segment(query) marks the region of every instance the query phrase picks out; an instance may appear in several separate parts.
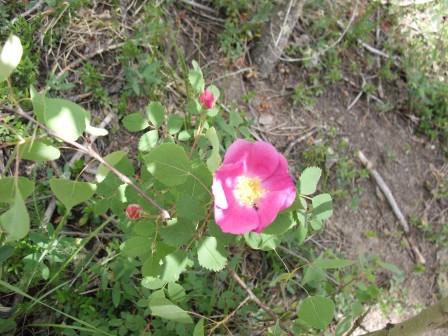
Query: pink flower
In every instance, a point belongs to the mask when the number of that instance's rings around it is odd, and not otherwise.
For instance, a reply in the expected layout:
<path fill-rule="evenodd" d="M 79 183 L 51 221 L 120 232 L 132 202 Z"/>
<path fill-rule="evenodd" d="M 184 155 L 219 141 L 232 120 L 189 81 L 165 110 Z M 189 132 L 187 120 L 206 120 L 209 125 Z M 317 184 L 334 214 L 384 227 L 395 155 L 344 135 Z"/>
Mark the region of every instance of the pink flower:
<path fill-rule="evenodd" d="M 210 91 L 206 89 L 200 96 L 199 99 L 199 103 L 203 105 L 208 109 L 212 108 L 215 104 L 215 100 L 213 95 Z"/>
<path fill-rule="evenodd" d="M 126 209 L 126 216 L 131 220 L 136 220 L 140 218 L 142 213 L 143 213 L 143 209 L 140 205 L 136 204 L 130 204 Z"/>
<path fill-rule="evenodd" d="M 212 188 L 215 203 L 214 210 L 216 223 L 221 227 L 222 231 L 235 234 L 242 234 L 250 231 L 261 233 L 263 229 L 274 221 L 279 212 L 291 206 L 296 196 L 295 186 L 292 178 L 288 172 L 288 164 L 284 156 L 279 153 L 272 145 L 261 141 L 253 143 L 242 140 L 237 140 L 230 146 L 225 155 L 222 166 L 215 173 Z"/>

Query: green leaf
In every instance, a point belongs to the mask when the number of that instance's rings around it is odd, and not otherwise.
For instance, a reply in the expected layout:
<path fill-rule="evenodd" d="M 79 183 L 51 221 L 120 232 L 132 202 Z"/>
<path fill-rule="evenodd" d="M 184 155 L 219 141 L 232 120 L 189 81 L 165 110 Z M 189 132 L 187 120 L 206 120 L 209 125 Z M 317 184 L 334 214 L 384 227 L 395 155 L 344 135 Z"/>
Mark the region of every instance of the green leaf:
<path fill-rule="evenodd" d="M 94 209 L 94 214 L 98 216 L 104 215 L 110 207 L 111 203 L 111 199 L 109 198 L 104 198 L 102 199 L 98 199 L 95 204 Z"/>
<path fill-rule="evenodd" d="M 91 120 L 91 116 L 89 112 L 85 110 L 84 109 L 85 117 L 85 127 L 86 125 L 85 132 L 87 133 L 94 136 L 104 136 L 108 134 L 108 132 L 106 129 L 102 128 L 95 127 L 91 125 L 90 126 Z"/>
<path fill-rule="evenodd" d="M 204 336 L 204 318 L 201 318 L 196 325 L 193 332 L 193 336 Z"/>
<path fill-rule="evenodd" d="M 86 129 L 86 122 L 88 114 L 85 110 L 78 105 L 67 100 L 56 98 L 50 98 L 44 97 L 45 104 L 44 113 L 45 125 L 50 129 L 58 134 L 64 141 L 76 141 Z"/>
<path fill-rule="evenodd" d="M 184 119 L 181 116 L 174 114 L 169 117 L 167 125 L 167 130 L 169 134 L 175 134 L 179 132 L 182 127 L 184 123 Z"/>
<path fill-rule="evenodd" d="M 311 282 L 318 282 L 326 280 L 325 273 L 320 267 L 313 265 L 309 265 L 311 266 L 308 266 L 303 277 L 301 284 L 303 286 Z"/>
<path fill-rule="evenodd" d="M 151 250 L 151 246 L 152 240 L 148 237 L 134 236 L 122 243 L 121 247 L 121 251 L 125 256 L 133 258 L 138 257 L 142 257 L 148 254 Z"/>
<path fill-rule="evenodd" d="M 30 95 L 33 107 L 34 113 L 35 111 L 36 118 L 39 122 L 45 124 L 45 103 L 44 96 L 40 95 L 33 85 L 30 85 Z"/>
<path fill-rule="evenodd" d="M 171 246 L 177 247 L 187 243 L 195 236 L 196 232 L 196 225 L 192 222 L 186 219 L 179 218 L 168 221 L 167 226 L 162 226 L 159 230 L 160 235 L 165 243 Z"/>
<path fill-rule="evenodd" d="M 351 304 L 351 306 L 352 314 L 355 318 L 359 316 L 363 313 L 364 313 L 364 308 L 360 302 L 358 301 L 356 301 Z"/>
<path fill-rule="evenodd" d="M 214 173 L 221 163 L 221 157 L 219 151 L 220 147 L 219 140 L 216 130 L 213 126 L 207 130 L 206 135 L 207 138 L 210 142 L 212 146 L 212 152 L 210 156 L 206 161 L 208 169 L 209 169 L 211 173 Z"/>
<path fill-rule="evenodd" d="M 317 218 L 313 218 L 310 222 L 310 224 L 313 230 L 317 231 L 322 229 L 323 225 L 323 221 Z"/>
<path fill-rule="evenodd" d="M 165 286 L 167 282 L 157 278 L 151 277 L 145 277 L 142 281 L 141 283 L 143 287 L 148 288 L 146 289 L 154 290 L 162 288 Z"/>
<path fill-rule="evenodd" d="M 11 257 L 14 253 L 14 247 L 10 245 L 4 245 L 0 247 L 0 265 L 5 261 Z"/>
<path fill-rule="evenodd" d="M 200 102 L 199 104 L 198 100 L 191 100 L 187 105 L 187 112 L 191 114 L 192 115 L 199 115 L 201 111 L 202 108 Z"/>
<path fill-rule="evenodd" d="M 175 302 L 178 302 L 182 300 L 186 295 L 186 293 L 183 287 L 180 285 L 176 283 L 170 282 L 168 285 L 168 295 L 171 300 Z"/>
<path fill-rule="evenodd" d="M 231 111 L 229 115 L 229 125 L 235 127 L 237 127 L 244 122 L 240 115 L 240 113 L 236 111 Z"/>
<path fill-rule="evenodd" d="M 275 235 L 271 235 L 263 233 L 259 234 L 260 233 L 250 232 L 244 235 L 245 240 L 248 245 L 254 249 L 266 251 L 272 250 L 279 246 L 281 239 L 279 236 Z"/>
<path fill-rule="evenodd" d="M 345 333 L 349 330 L 351 326 L 353 321 L 353 317 L 349 315 L 345 318 L 345 319 L 338 323 L 338 324 L 335 331 L 335 336 L 340 336 L 345 335 Z"/>
<path fill-rule="evenodd" d="M 16 196 L 16 188 L 18 185 L 18 189 L 21 195 L 24 200 L 32 194 L 34 190 L 35 186 L 34 182 L 22 176 L 16 177 L 7 177 L 0 179 L 0 202 L 5 203 L 9 203 L 13 202 Z M 15 182 L 17 178 L 17 183 Z"/>
<path fill-rule="evenodd" d="M 212 109 L 207 109 L 207 114 L 208 116 L 214 118 L 212 117 L 216 117 L 219 113 L 219 108 L 215 106 L 216 107 L 210 108 Z"/>
<path fill-rule="evenodd" d="M 215 102 L 219 99 L 220 95 L 220 92 L 218 88 L 214 85 L 210 85 L 207 89 L 208 90 L 212 93 Z"/>
<path fill-rule="evenodd" d="M 121 299 L 121 294 L 122 294 L 120 285 L 117 281 L 117 283 L 115 283 L 112 289 L 112 302 L 115 308 L 116 308 L 120 305 Z"/>
<path fill-rule="evenodd" d="M 269 225 L 264 229 L 263 233 L 273 235 L 280 235 L 284 233 L 296 225 L 296 223 L 293 218 L 292 212 L 283 212 L 278 215 L 274 222 Z"/>
<path fill-rule="evenodd" d="M 356 261 L 348 259 L 319 259 L 314 261 L 313 260 L 313 265 L 317 266 L 323 269 L 337 269 L 345 267 L 352 265 L 356 263 Z"/>
<path fill-rule="evenodd" d="M 188 195 L 204 204 L 208 203 L 211 199 L 211 192 L 209 188 L 211 187 L 213 179 L 212 174 L 203 162 L 199 160 L 191 163 L 191 172 L 184 183 L 178 188 L 180 193 L 183 193 Z"/>
<path fill-rule="evenodd" d="M 321 194 L 312 198 L 312 203 L 314 211 L 315 214 L 318 219 L 323 220 L 327 219 L 328 218 L 332 215 L 333 211 L 332 199 L 330 195 L 328 194 Z"/>
<path fill-rule="evenodd" d="M 204 80 L 202 72 L 201 72 L 194 70 L 190 70 L 188 77 L 190 83 L 192 87 L 196 93 L 202 93 L 204 90 L 205 83 Z"/>
<path fill-rule="evenodd" d="M 124 127 L 131 132 L 136 132 L 141 131 L 149 127 L 149 125 L 147 121 L 142 116 L 140 112 L 136 112 L 128 115 L 123 118 L 122 122 Z"/>
<path fill-rule="evenodd" d="M 80 182 L 59 178 L 52 178 L 50 181 L 50 187 L 52 191 L 58 199 L 58 200 L 62 202 L 68 211 L 76 205 L 84 202 L 90 199 L 94 194 L 96 190 L 96 185 L 86 182 Z"/>
<path fill-rule="evenodd" d="M 143 276 L 160 277 L 163 281 L 170 282 L 170 281 L 175 282 L 179 279 L 178 278 L 174 280 L 169 279 L 165 279 L 161 277 L 163 271 L 162 266 L 165 267 L 164 258 L 171 253 L 175 252 L 175 248 L 172 247 L 158 241 L 155 246 L 154 253 L 147 258 L 146 259 L 143 264 L 142 271 Z M 177 252 L 182 252 L 181 250 Z M 176 269 L 172 271 L 177 271 Z"/>
<path fill-rule="evenodd" d="M 4 45 L 0 50 L 0 82 L 5 81 L 19 64 L 23 53 L 23 50 L 20 39 L 16 35 L 11 34 L 7 40 Z"/>
<path fill-rule="evenodd" d="M 10 208 L 0 216 L 0 225 L 3 231 L 7 233 L 6 242 L 17 240 L 24 238 L 28 233 L 30 229 L 30 220 L 28 212 L 19 190 L 20 189 L 16 189 L 13 203 Z"/>
<path fill-rule="evenodd" d="M 299 224 L 299 225 L 296 231 L 297 231 L 297 243 L 300 244 L 301 244 L 306 240 L 308 231 L 306 224 L 306 223 L 300 221 Z"/>
<path fill-rule="evenodd" d="M 155 147 L 158 141 L 158 131 L 156 130 L 152 130 L 148 132 L 147 132 L 141 136 L 141 137 L 138 144 L 138 149 L 141 151 L 147 151 Z"/>
<path fill-rule="evenodd" d="M 25 143 L 19 145 L 18 148 L 20 157 L 25 160 L 42 161 L 50 161 L 58 159 L 60 156 L 60 150 L 54 146 L 50 144 L 49 140 L 42 139 L 32 140 L 31 138 L 27 138 Z"/>
<path fill-rule="evenodd" d="M 149 238 L 155 237 L 154 236 L 156 229 L 156 224 L 152 221 L 145 219 L 141 219 L 141 220 L 137 222 L 133 228 L 133 233 L 134 233 L 139 236 Z"/>
<path fill-rule="evenodd" d="M 386 269 L 396 274 L 401 274 L 404 272 L 401 270 L 395 265 L 388 263 L 383 262 L 381 261 L 377 261 L 378 265 L 385 269 Z"/>
<path fill-rule="evenodd" d="M 189 141 L 187 140 L 191 139 L 191 133 L 186 130 L 182 130 L 178 135 L 178 140 L 181 141 Z"/>
<path fill-rule="evenodd" d="M 319 180 L 322 172 L 320 168 L 316 167 L 309 167 L 304 170 L 299 179 L 300 183 L 300 194 L 305 195 L 310 195 L 314 193 L 316 191 Z"/>
<path fill-rule="evenodd" d="M 276 287 L 279 282 L 286 283 L 292 278 L 294 277 L 294 275 L 290 273 L 283 273 L 279 275 L 269 283 L 270 288 L 271 287 Z"/>
<path fill-rule="evenodd" d="M 154 177 L 167 186 L 172 186 L 182 184 L 185 182 L 189 174 L 190 169 L 189 160 L 183 148 L 175 144 L 162 144 L 143 157 L 149 171 Z"/>
<path fill-rule="evenodd" d="M 89 124 L 91 123 L 87 123 L 86 126 L 85 132 L 91 135 L 96 136 L 104 136 L 108 135 L 108 131 L 106 129 L 102 128 L 95 127 L 91 125 Z"/>
<path fill-rule="evenodd" d="M 184 272 L 188 264 L 189 260 L 187 253 L 184 251 L 179 250 L 175 252 L 167 255 L 162 259 L 163 263 L 162 270 L 161 279 L 168 282 L 177 282 L 179 279 L 181 273 Z"/>
<path fill-rule="evenodd" d="M 0 324 L 0 334 L 5 335 L 13 335 L 12 332 L 13 330 L 17 328 L 17 326 L 16 322 L 10 319 L 2 319 L 2 324 Z"/>
<path fill-rule="evenodd" d="M 215 237 L 202 237 L 199 239 L 198 252 L 198 260 L 200 265 L 209 270 L 215 271 L 219 271 L 223 269 L 227 262 L 227 253 L 224 247 L 219 243 Z"/>
<path fill-rule="evenodd" d="M 317 328 L 322 330 L 327 328 L 334 316 L 335 308 L 334 303 L 331 299 L 321 296 L 310 296 L 303 300 L 298 309 L 298 314 L 300 319 L 312 327 Z"/>
<path fill-rule="evenodd" d="M 104 157 L 104 160 L 112 166 L 114 166 L 119 162 L 126 156 L 126 152 L 122 151 L 118 151 L 111 153 Z M 110 171 L 105 165 L 101 164 L 100 164 L 96 172 L 95 178 L 97 182 L 102 182 L 106 177 L 109 173 Z"/>
<path fill-rule="evenodd" d="M 147 107 L 147 113 L 148 117 L 152 124 L 155 128 L 158 128 L 163 124 L 165 115 L 164 109 L 162 105 L 158 102 L 151 102 Z"/>
<path fill-rule="evenodd" d="M 178 216 L 184 218 L 188 219 L 192 221 L 198 221 L 204 218 L 205 214 L 206 214 L 206 210 L 205 206 L 200 203 L 197 199 L 190 196 L 186 194 L 182 194 L 176 203 L 176 209 Z"/>
<path fill-rule="evenodd" d="M 169 300 L 165 298 L 152 298 L 149 304 L 153 316 L 157 316 L 160 317 L 177 322 L 187 324 L 192 324 L 193 322 L 192 318 L 182 309 L 173 303 Z"/>

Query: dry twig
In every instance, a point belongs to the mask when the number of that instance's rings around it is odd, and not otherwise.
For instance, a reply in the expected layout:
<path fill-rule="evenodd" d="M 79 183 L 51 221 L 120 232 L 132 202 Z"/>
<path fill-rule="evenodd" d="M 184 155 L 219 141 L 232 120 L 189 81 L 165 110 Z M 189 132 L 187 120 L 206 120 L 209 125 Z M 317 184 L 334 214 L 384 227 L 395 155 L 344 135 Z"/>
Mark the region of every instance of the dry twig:
<path fill-rule="evenodd" d="M 279 320 L 275 313 L 258 298 L 246 284 L 231 267 L 227 266 L 226 269 L 239 285 L 247 292 L 249 296 L 251 301 L 255 303 L 269 315 L 273 321 L 279 321 L 280 326 L 287 334 L 291 336 L 295 335 L 283 322 Z"/>
<path fill-rule="evenodd" d="M 408 224 L 389 188 L 379 173 L 373 168 L 373 164 L 369 161 L 361 151 L 359 151 L 358 156 L 360 160 L 367 169 L 385 196 L 391 207 L 395 215 L 399 221 L 403 228 L 407 241 L 413 252 L 416 262 L 421 264 L 425 264 L 426 260 L 420 251 L 417 243 L 411 235 L 410 229 Z"/>

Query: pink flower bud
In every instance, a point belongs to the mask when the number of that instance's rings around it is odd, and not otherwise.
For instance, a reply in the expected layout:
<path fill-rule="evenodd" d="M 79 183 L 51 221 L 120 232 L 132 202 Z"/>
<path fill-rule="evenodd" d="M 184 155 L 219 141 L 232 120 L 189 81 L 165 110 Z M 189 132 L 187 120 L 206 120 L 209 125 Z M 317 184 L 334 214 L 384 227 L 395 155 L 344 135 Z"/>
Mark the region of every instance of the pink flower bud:
<path fill-rule="evenodd" d="M 143 210 L 141 206 L 137 204 L 130 204 L 126 209 L 126 216 L 131 220 L 136 220 L 140 218 L 142 213 L 143 213 Z"/>
<path fill-rule="evenodd" d="M 213 95 L 209 90 L 205 90 L 200 96 L 199 99 L 199 103 L 203 105 L 208 109 L 212 108 L 215 104 L 215 100 Z"/>

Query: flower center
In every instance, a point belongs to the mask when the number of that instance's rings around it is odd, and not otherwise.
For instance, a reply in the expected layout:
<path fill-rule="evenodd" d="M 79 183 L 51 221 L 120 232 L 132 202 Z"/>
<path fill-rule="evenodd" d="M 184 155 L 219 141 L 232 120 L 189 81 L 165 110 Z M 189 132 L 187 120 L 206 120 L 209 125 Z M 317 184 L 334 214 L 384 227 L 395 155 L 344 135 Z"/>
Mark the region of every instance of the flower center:
<path fill-rule="evenodd" d="M 239 203 L 246 206 L 256 206 L 256 202 L 260 200 L 266 193 L 267 191 L 263 189 L 261 184 L 262 182 L 259 177 L 255 177 L 251 178 L 242 176 L 238 178 L 236 187 L 234 190 L 234 194 Z"/>

